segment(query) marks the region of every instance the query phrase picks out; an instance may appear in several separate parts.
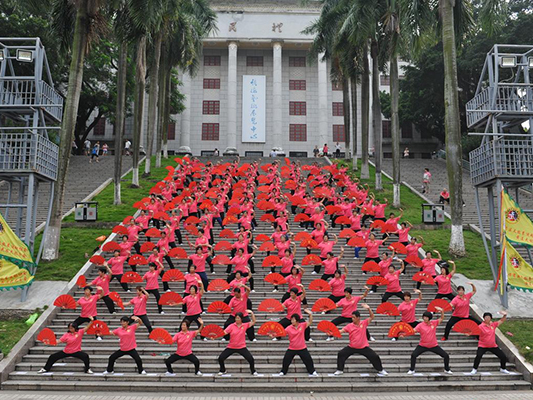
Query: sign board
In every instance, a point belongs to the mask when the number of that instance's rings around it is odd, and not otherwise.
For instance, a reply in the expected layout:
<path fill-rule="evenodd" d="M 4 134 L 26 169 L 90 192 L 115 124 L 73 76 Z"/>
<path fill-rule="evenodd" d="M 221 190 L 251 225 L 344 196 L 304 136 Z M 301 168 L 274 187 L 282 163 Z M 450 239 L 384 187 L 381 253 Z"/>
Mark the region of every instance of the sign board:
<path fill-rule="evenodd" d="M 242 103 L 243 107 L 242 118 L 242 142 L 265 143 L 265 136 L 266 128 L 265 124 L 266 118 L 266 76 L 262 75 L 243 75 L 243 98 Z"/>

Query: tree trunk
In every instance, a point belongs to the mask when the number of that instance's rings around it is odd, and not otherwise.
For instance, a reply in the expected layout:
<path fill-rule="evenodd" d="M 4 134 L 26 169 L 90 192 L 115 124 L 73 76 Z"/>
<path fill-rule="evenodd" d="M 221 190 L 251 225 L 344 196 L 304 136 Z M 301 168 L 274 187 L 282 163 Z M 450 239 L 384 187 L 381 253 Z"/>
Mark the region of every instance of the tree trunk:
<path fill-rule="evenodd" d="M 165 105 L 166 95 L 167 62 L 167 51 L 162 49 L 161 56 L 159 80 L 159 88 L 157 110 L 157 124 L 156 147 L 156 167 L 161 167 L 161 156 L 164 128 Z"/>
<path fill-rule="evenodd" d="M 363 50 L 364 57 L 363 58 L 363 72 L 361 88 L 362 93 L 361 96 L 361 101 L 362 105 L 361 107 L 362 115 L 361 119 L 362 129 L 362 156 L 361 179 L 369 179 L 369 162 L 368 158 L 369 136 L 369 104 L 370 88 L 369 75 L 370 71 L 368 57 L 368 49 L 366 45 Z"/>
<path fill-rule="evenodd" d="M 393 178 L 393 207 L 398 208 L 401 206 L 400 195 L 400 186 L 401 182 L 400 177 L 400 137 L 399 114 L 399 87 L 398 64 L 398 59 L 395 54 L 390 57 L 390 79 L 391 101 L 391 126 L 392 148 Z"/>
<path fill-rule="evenodd" d="M 114 183 L 114 205 L 118 205 L 121 204 L 121 191 L 122 159 L 123 135 L 124 131 L 126 91 L 127 71 L 127 53 L 128 49 L 126 41 L 121 41 L 120 44 L 117 77 L 117 104 L 115 124 L 115 160 Z"/>
<path fill-rule="evenodd" d="M 352 140 L 353 153 L 352 156 L 353 170 L 358 170 L 357 162 L 358 164 L 357 147 L 357 132 L 358 128 L 357 123 L 358 122 L 357 115 L 357 82 L 354 76 L 350 78 L 351 85 L 352 113 L 353 139 Z"/>
<path fill-rule="evenodd" d="M 343 107 L 344 125 L 345 147 L 345 159 L 348 160 L 350 159 L 350 115 L 350 99 L 349 80 L 343 75 L 342 81 L 343 89 Z"/>
<path fill-rule="evenodd" d="M 159 82 L 159 71 L 162 40 L 162 34 L 158 33 L 155 40 L 154 47 L 154 53 L 151 59 L 150 72 L 149 76 L 150 82 L 148 112 L 148 124 L 146 154 L 145 169 L 144 175 L 148 177 L 151 173 L 151 157 L 153 153 L 153 149 L 154 137 L 156 136 L 157 124 L 157 117 L 156 110 L 158 98 Z"/>
<path fill-rule="evenodd" d="M 171 83 L 172 75 L 172 68 L 169 67 L 166 73 L 165 94 L 163 121 L 163 157 L 168 160 L 168 133 L 170 118 L 170 100 L 172 87 Z"/>
<path fill-rule="evenodd" d="M 56 260 L 59 256 L 59 251 L 61 228 L 61 224 L 63 213 L 64 195 L 72 143 L 76 123 L 83 78 L 84 57 L 86 52 L 88 32 L 90 22 L 88 12 L 88 0 L 79 0 L 76 15 L 75 28 L 72 46 L 72 57 L 69 70 L 69 75 L 68 88 L 63 117 L 60 136 L 58 165 L 57 178 L 54 189 L 54 200 L 52 204 L 50 223 L 46 231 L 46 237 L 43 238 L 44 242 L 43 260 Z"/>
<path fill-rule="evenodd" d="M 449 253 L 459 257 L 466 254 L 463 235 L 462 204 L 462 161 L 461 132 L 459 108 L 457 71 L 453 8 L 452 0 L 440 0 L 442 24 L 442 33 L 445 79 L 444 86 L 445 118 L 446 156 L 452 225 L 449 247 Z"/>
<path fill-rule="evenodd" d="M 375 190 L 379 191 L 383 190 L 382 179 L 382 121 L 380 99 L 379 93 L 380 75 L 378 60 L 378 45 L 376 41 L 372 41 L 371 47 L 372 67 L 372 98 L 373 96 L 372 109 L 373 128 L 374 136 L 374 150 L 375 172 Z"/>
<path fill-rule="evenodd" d="M 140 143 L 142 128 L 142 124 L 144 108 L 145 83 L 146 67 L 146 37 L 144 36 L 139 39 L 137 45 L 136 68 L 135 84 L 134 115 L 133 140 L 132 143 L 133 152 L 132 159 L 133 164 L 132 175 L 132 187 L 139 187 L 139 163 Z"/>

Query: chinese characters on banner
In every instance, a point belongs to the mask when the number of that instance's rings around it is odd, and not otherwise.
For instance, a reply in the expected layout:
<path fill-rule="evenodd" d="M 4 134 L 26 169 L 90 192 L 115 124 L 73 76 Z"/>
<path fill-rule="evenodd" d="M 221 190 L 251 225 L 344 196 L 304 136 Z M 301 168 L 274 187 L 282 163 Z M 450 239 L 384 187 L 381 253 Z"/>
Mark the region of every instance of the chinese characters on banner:
<path fill-rule="evenodd" d="M 260 75 L 243 75 L 243 103 L 242 120 L 242 142 L 250 142 L 265 143 L 266 101 L 266 76 Z"/>

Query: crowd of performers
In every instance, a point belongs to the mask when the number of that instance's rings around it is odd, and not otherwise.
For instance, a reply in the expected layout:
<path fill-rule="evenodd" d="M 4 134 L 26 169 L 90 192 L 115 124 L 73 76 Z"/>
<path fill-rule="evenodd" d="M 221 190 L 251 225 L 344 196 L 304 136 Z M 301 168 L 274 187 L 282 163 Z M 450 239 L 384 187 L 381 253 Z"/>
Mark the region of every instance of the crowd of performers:
<path fill-rule="evenodd" d="M 286 316 L 279 321 L 284 330 L 284 339 L 270 334 L 272 340 L 289 340 L 278 377 L 286 375 L 295 356 L 300 357 L 311 377 L 318 376 L 307 342 L 312 341 L 313 312 L 308 306 L 302 276 L 310 273 L 329 283 L 331 293 L 328 298 L 336 304 L 336 310 L 326 312 L 332 315 L 331 322 L 349 337 L 349 345 L 338 351 L 337 368 L 331 375 L 342 375 L 348 357 L 357 354 L 366 357 L 380 376 L 388 375 L 379 356 L 368 344 L 374 340 L 368 328 L 376 314 L 364 300 L 368 294 L 382 290 L 378 284 L 366 286 L 360 290 L 345 286 L 348 274 L 373 274 L 354 267 L 350 269 L 340 261 L 352 257 L 349 241 L 355 238 L 357 245 L 353 246 L 353 258 L 358 259 L 363 249 L 365 265 L 373 260 L 379 267 L 375 272 L 385 279 L 382 304 L 399 297 L 400 321 L 409 325 L 421 339 L 412 353 L 408 374 L 414 374 L 417 358 L 425 352 L 431 352 L 443 357 L 445 373 L 452 374 L 449 356 L 439 344 L 436 331 L 445 318 L 444 309 L 435 306 L 435 313 L 424 311 L 419 320 L 416 308 L 423 295 L 420 280 L 412 293 L 402 290 L 402 276 L 407 267 L 414 268 L 435 281 L 438 287 L 435 299 L 447 299 L 453 311 L 440 340 L 445 343 L 455 323 L 471 318 L 477 325 L 478 349 L 471 374 L 475 374 L 485 352 L 493 352 L 501 361 L 501 372 L 506 373 L 506 357 L 495 342 L 495 330 L 507 317 L 495 322 L 491 313 L 484 313 L 482 322 L 470 315 L 470 300 L 477 290 L 472 283 L 469 293 L 462 285 L 453 294 L 451 281 L 457 269 L 452 261 L 444 262 L 438 251 L 427 252 L 422 259 L 417 258 L 424 239 L 408 236 L 412 225 L 391 213 L 386 217 L 387 202 L 379 203 L 365 186 L 349 178 L 345 169 L 335 166 L 301 166 L 297 163 L 276 161 L 264 166 L 254 163 L 240 165 L 237 158 L 234 163 L 203 164 L 196 159 L 184 158 L 175 168 L 169 167 L 169 175 L 152 189 L 150 197 L 135 205 L 141 211 L 123 221 L 126 229 L 114 251 L 98 269 L 98 276 L 84 287 L 84 295 L 76 302 L 81 308 L 81 315 L 68 325 L 67 331 L 59 340 L 65 344 L 63 351 L 52 354 L 40 372 L 49 372 L 55 362 L 66 357 L 76 357 L 84 362 L 86 373 L 91 373 L 89 355 L 81 349 L 83 337 L 98 318 L 97 305 L 102 300 L 110 313 L 115 314 L 115 302 L 110 296 L 109 283 L 116 278 L 125 293 L 135 290 L 136 294 L 128 304 L 133 307 L 133 315 L 120 318 L 120 326 L 109 333 L 119 339 L 119 349 L 111 354 L 105 374 L 113 373 L 116 359 L 128 355 L 136 362 L 138 373 L 146 374 L 141 357 L 137 351 L 136 335 L 142 325 L 150 332 L 154 330 L 147 311 L 147 303 L 155 301 L 159 314 L 164 314 L 160 289 L 170 293 L 169 283 L 162 278 L 174 268 L 172 249 L 189 247 L 188 264 L 181 301 L 167 305 L 181 307 L 183 319 L 171 341 L 177 345 L 177 351 L 165 360 L 168 375 L 175 375 L 171 364 L 184 359 L 194 364 L 195 374 L 201 375 L 200 362 L 193 352 L 193 342 L 203 331 L 205 310 L 202 299 L 209 286 L 209 275 L 219 268 L 225 269 L 229 288 L 221 295 L 231 311 L 224 325 L 220 340 L 227 342 L 227 346 L 218 357 L 220 375 L 227 374 L 225 364 L 227 358 L 237 352 L 249 363 L 250 373 L 257 376 L 253 355 L 247 347 L 247 341 L 256 341 L 255 333 L 256 317 L 252 309 L 256 263 L 273 255 L 280 260 L 268 273 L 279 273 L 286 279 L 287 289 L 279 298 Z M 143 285 L 130 286 L 123 278 L 127 267 L 136 273 L 138 265 L 129 262 L 136 253 L 146 256 L 149 270 L 142 275 Z M 220 239 L 213 236 L 213 227 L 217 223 L 232 241 L 229 262 L 218 265 L 215 247 Z M 296 262 L 295 256 L 298 237 L 290 229 L 299 226 L 305 234 L 299 245 L 317 256 L 314 266 Z M 261 251 L 254 231 L 258 224 L 272 225 L 272 233 L 268 240 L 272 245 Z M 256 221 L 255 209 L 263 209 L 269 217 Z M 401 244 L 405 251 L 397 253 L 398 246 L 387 247 L 394 242 Z M 335 255 L 334 246 L 344 239 L 345 243 Z M 142 247 L 140 238 L 144 238 L 153 245 Z M 337 225 L 345 235 L 331 233 Z M 273 294 L 280 291 L 279 285 L 274 285 Z M 359 304 L 365 311 L 365 318 L 358 309 Z M 328 334 L 326 341 L 334 340 L 333 334 Z M 401 333 L 390 340 L 397 341 Z"/>

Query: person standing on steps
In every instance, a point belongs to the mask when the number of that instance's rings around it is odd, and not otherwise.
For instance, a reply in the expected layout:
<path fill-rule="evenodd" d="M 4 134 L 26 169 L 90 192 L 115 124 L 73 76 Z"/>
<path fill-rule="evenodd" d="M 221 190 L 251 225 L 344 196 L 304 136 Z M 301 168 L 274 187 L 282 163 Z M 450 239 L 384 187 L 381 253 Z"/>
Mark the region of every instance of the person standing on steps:
<path fill-rule="evenodd" d="M 341 333 L 349 333 L 349 345 L 345 347 L 338 353 L 337 360 L 337 369 L 333 375 L 337 376 L 343 374 L 346 361 L 351 356 L 358 353 L 368 359 L 377 372 L 379 377 L 383 377 L 388 375 L 387 371 L 383 369 L 381 360 L 378 354 L 369 347 L 366 331 L 369 324 L 374 318 L 374 314 L 369 305 L 365 303 L 361 306 L 369 311 L 369 318 L 361 321 L 360 312 L 356 310 L 352 315 L 352 322 L 346 326 L 341 330 Z"/>
<path fill-rule="evenodd" d="M 133 316 L 132 318 L 134 323 L 130 325 L 130 318 L 126 317 L 122 317 L 120 321 L 121 327 L 116 329 L 111 332 L 112 335 L 119 337 L 120 343 L 120 348 L 110 356 L 107 368 L 103 373 L 105 375 L 114 373 L 114 365 L 117 359 L 122 357 L 128 355 L 136 362 L 137 368 L 139 374 L 146 375 L 146 372 L 143 367 L 142 361 L 136 349 L 137 345 L 135 335 L 136 331 L 142 322 L 140 318 Z"/>
<path fill-rule="evenodd" d="M 324 157 L 327 157 L 328 155 L 328 149 L 329 151 L 328 146 L 326 142 L 323 147 L 323 151 L 322 152 Z"/>
<path fill-rule="evenodd" d="M 411 355 L 411 359 L 410 368 L 408 372 L 409 376 L 415 374 L 416 360 L 418 356 L 428 351 L 438 355 L 443 358 L 445 371 L 448 374 L 453 374 L 450 368 L 449 361 L 449 356 L 438 344 L 436 337 L 436 332 L 437 326 L 444 320 L 444 312 L 442 308 L 436 307 L 436 310 L 440 312 L 440 316 L 438 320 L 431 321 L 433 317 L 433 313 L 426 311 L 423 314 L 423 322 L 420 323 L 413 329 L 420 334 L 420 341 L 419 343 Z"/>
<path fill-rule="evenodd" d="M 84 329 L 79 329 L 78 325 L 74 323 L 68 323 L 68 331 L 60 338 L 60 342 L 66 343 L 64 350 L 51 354 L 48 359 L 45 366 L 38 371 L 38 373 L 46 373 L 50 371 L 55 362 L 68 357 L 73 357 L 81 360 L 84 364 L 84 372 L 88 374 L 93 374 L 90 368 L 90 360 L 89 355 L 81 350 L 82 339 L 84 335 L 94 322 L 94 318 L 90 317 L 90 322 Z"/>
<path fill-rule="evenodd" d="M 401 322 L 405 322 L 414 328 L 420 323 L 416 319 L 415 312 L 416 314 L 416 306 L 421 299 L 422 301 L 422 292 L 417 289 L 412 290 L 418 294 L 418 299 L 412 299 L 411 292 L 404 292 L 404 300 L 398 307 L 401 317 Z M 393 337 L 391 341 L 396 341 L 399 337 Z"/>
<path fill-rule="evenodd" d="M 335 146 L 335 158 L 340 158 L 341 148 L 340 144 L 337 142 Z"/>
<path fill-rule="evenodd" d="M 440 274 L 435 278 L 435 280 L 438 286 L 438 291 L 434 299 L 448 298 L 451 302 L 455 297 L 452 290 L 451 284 L 451 280 L 454 275 L 456 271 L 456 266 L 454 261 L 448 259 L 448 265 L 452 265 L 452 270 L 453 271 L 449 272 L 449 266 L 441 266 Z"/>
<path fill-rule="evenodd" d="M 390 297 L 394 296 L 398 297 L 403 300 L 404 299 L 404 295 L 401 288 L 399 279 L 400 275 L 405 269 L 405 264 L 402 259 L 400 261 L 401 265 L 400 269 L 396 271 L 394 266 L 390 264 L 388 272 L 384 277 L 388 282 L 387 287 L 386 285 L 386 290 L 382 297 L 382 303 L 387 301 Z"/>
<path fill-rule="evenodd" d="M 241 313 L 242 317 L 241 318 L 242 322 L 246 323 L 250 322 L 250 318 L 247 311 L 248 307 L 248 300 L 250 292 L 250 288 L 247 286 L 242 286 L 234 289 L 233 291 L 234 297 L 230 300 L 229 305 L 232 311 L 230 315 L 226 321 L 224 325 L 224 329 L 225 329 L 236 321 L 236 315 Z M 249 340 L 253 341 L 257 341 L 254 330 L 253 326 L 250 326 L 246 332 Z M 222 340 L 229 340 L 231 336 L 227 335 Z M 241 292 L 244 290 L 244 294 Z"/>
<path fill-rule="evenodd" d="M 313 154 L 316 159 L 319 155 L 319 151 L 317 144 L 313 150 Z"/>
<path fill-rule="evenodd" d="M 132 317 L 136 317 L 140 318 L 150 333 L 151 333 L 153 329 L 150 321 L 147 315 L 146 307 L 149 294 L 142 286 L 136 286 L 137 296 L 133 297 L 131 301 L 127 305 L 133 305 L 134 307 L 133 313 Z"/>
<path fill-rule="evenodd" d="M 318 375 L 315 369 L 313 360 L 307 348 L 305 341 L 305 331 L 313 324 L 313 316 L 311 310 L 307 309 L 303 311 L 309 315 L 309 322 L 305 322 L 301 316 L 297 314 L 292 315 L 291 320 L 291 325 L 285 328 L 289 341 L 289 346 L 284 356 L 282 363 L 282 371 L 271 376 L 279 377 L 287 375 L 290 366 L 295 356 L 298 355 L 306 367 L 309 377 L 317 377 Z"/>
<path fill-rule="evenodd" d="M 352 316 L 355 311 L 357 311 L 358 303 L 362 300 L 366 298 L 369 292 L 369 288 L 365 286 L 365 291 L 362 296 L 352 296 L 353 291 L 352 288 L 345 288 L 344 293 L 346 296 L 335 304 L 342 309 L 341 316 L 334 318 L 331 322 L 336 326 L 343 324 L 352 322 Z M 376 340 L 372 337 L 367 329 L 366 333 L 367 339 L 371 341 L 375 341 Z M 335 340 L 334 336 L 329 336 L 325 341 L 330 341 Z"/>
<path fill-rule="evenodd" d="M 428 168 L 426 168 L 424 169 L 423 178 L 423 189 L 422 193 L 425 194 L 430 194 L 430 188 L 431 178 L 432 176 Z"/>
<path fill-rule="evenodd" d="M 306 297 L 306 292 L 305 288 L 302 284 L 298 284 L 297 287 L 291 289 L 289 293 L 289 298 L 282 303 L 283 306 L 287 313 L 286 317 L 282 318 L 279 322 L 284 328 L 288 327 L 291 323 L 291 319 L 294 314 L 302 315 L 301 306 L 303 301 Z M 308 326 L 305 330 L 305 339 L 308 341 L 313 341 L 310 337 L 310 329 Z M 272 340 L 278 340 L 276 337 Z"/>
<path fill-rule="evenodd" d="M 465 294 L 465 290 L 464 286 L 457 286 L 457 295 L 450 303 L 454 310 L 451 316 L 446 325 L 444 335 L 441 339 L 441 341 L 447 341 L 451 330 L 456 323 L 464 319 L 470 319 L 478 324 L 482 323 L 478 319 L 469 315 L 470 311 L 470 300 L 477 291 L 475 285 L 471 282 L 467 282 L 472 288 L 472 292 Z"/>
<path fill-rule="evenodd" d="M 111 279 L 112 273 L 109 267 L 106 262 L 105 267 L 100 267 L 98 270 L 98 276 L 89 284 L 97 287 L 97 293 L 101 294 L 101 298 L 104 302 L 110 314 L 116 314 L 114 303 L 109 296 L 109 286 Z"/>
<path fill-rule="evenodd" d="M 201 376 L 204 375 L 200 371 L 200 361 L 194 354 L 192 350 L 192 343 L 194 339 L 201 331 L 204 325 L 203 320 L 198 318 L 200 325 L 198 329 L 194 331 L 189 330 L 190 326 L 190 322 L 188 320 L 184 320 L 181 324 L 181 331 L 174 335 L 172 341 L 177 344 L 177 349 L 175 353 L 164 360 L 167 369 L 166 376 L 175 376 L 172 366 L 173 363 L 180 360 L 186 360 L 194 364 L 195 370 L 195 375 Z"/>
<path fill-rule="evenodd" d="M 160 314 L 164 314 L 163 308 L 159 303 L 160 296 L 159 287 L 159 278 L 162 272 L 164 272 L 164 267 L 162 263 L 158 263 L 159 265 L 159 269 L 157 264 L 153 262 L 148 262 L 149 270 L 143 275 L 142 280 L 146 281 L 146 285 L 145 290 L 154 296 Z"/>

